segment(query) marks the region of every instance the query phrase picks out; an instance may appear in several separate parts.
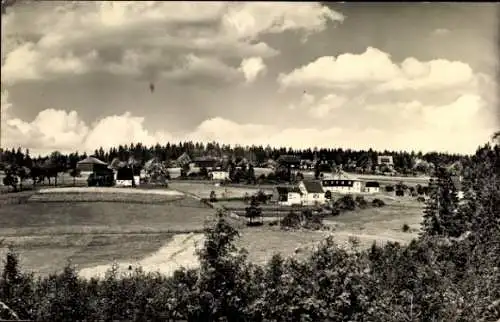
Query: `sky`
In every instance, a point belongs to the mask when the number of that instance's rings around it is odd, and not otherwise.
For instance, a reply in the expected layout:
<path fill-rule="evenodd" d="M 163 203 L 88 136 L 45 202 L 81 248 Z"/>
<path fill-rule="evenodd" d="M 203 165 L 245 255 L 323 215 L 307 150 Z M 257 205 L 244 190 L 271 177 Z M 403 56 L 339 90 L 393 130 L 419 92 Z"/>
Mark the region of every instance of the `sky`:
<path fill-rule="evenodd" d="M 1 78 L 2 148 L 22 146 L 36 153 L 86 151 L 138 142 L 148 145 L 189 140 L 244 145 L 252 144 L 304 148 L 322 147 L 358 149 L 432 151 L 472 153 L 500 127 L 500 112 L 498 100 L 500 5 L 495 3 L 406 3 L 222 2 L 77 2 L 25 2 L 10 7 L 2 18 Z"/>

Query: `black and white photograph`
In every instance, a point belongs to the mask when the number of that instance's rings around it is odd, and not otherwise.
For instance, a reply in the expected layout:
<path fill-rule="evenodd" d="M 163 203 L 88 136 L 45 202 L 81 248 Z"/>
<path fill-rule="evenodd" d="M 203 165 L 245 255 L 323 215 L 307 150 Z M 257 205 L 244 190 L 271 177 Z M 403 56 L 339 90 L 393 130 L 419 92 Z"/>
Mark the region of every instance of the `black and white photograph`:
<path fill-rule="evenodd" d="M 0 263 L 0 321 L 360 322 L 500 322 L 500 2 L 479 2 L 87 1 L 1 0 Z"/>

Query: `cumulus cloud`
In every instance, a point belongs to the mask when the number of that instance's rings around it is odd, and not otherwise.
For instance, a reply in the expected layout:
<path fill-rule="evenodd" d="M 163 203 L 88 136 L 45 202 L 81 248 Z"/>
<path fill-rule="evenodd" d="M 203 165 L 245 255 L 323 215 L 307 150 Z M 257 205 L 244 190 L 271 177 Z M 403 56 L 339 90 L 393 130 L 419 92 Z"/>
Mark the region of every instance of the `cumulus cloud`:
<path fill-rule="evenodd" d="M 241 62 L 240 69 L 243 73 L 247 82 L 247 83 L 251 83 L 255 81 L 255 80 L 260 74 L 264 74 L 265 73 L 267 68 L 263 61 L 264 60 L 260 57 L 254 57 L 250 58 L 246 58 Z"/>
<path fill-rule="evenodd" d="M 365 52 L 358 54 L 346 53 L 336 57 L 330 56 L 323 56 L 308 64 L 298 68 L 287 74 L 279 74 L 278 81 L 282 87 L 287 88 L 291 87 L 314 88 L 328 88 L 348 89 L 360 86 L 372 86 L 376 92 L 386 92 L 390 91 L 431 89 L 438 90 L 474 83 L 474 73 L 470 66 L 463 62 L 440 59 L 422 62 L 412 57 L 406 59 L 400 64 L 393 62 L 389 54 L 375 48 L 368 47 Z"/>
<path fill-rule="evenodd" d="M 2 83 L 13 83 L 29 80 L 45 79 L 102 71 L 145 78 L 165 77 L 183 81 L 188 77 L 197 77 L 199 72 L 204 77 L 213 72 L 215 78 L 230 70 L 241 75 L 240 80 L 258 76 L 248 71 L 248 67 L 230 65 L 231 58 L 250 59 L 247 64 L 256 63 L 259 59 L 277 55 L 278 51 L 259 39 L 262 35 L 294 31 L 304 33 L 321 32 L 330 21 L 342 22 L 342 15 L 318 3 L 289 4 L 283 3 L 161 2 L 147 1 L 143 2 L 125 1 L 116 2 L 104 1 L 100 2 L 50 2 L 30 3 L 29 8 L 20 5 L 2 17 L 2 44 L 7 43 L 2 48 Z M 215 69 L 200 68 L 199 61 L 214 61 L 218 57 Z"/>

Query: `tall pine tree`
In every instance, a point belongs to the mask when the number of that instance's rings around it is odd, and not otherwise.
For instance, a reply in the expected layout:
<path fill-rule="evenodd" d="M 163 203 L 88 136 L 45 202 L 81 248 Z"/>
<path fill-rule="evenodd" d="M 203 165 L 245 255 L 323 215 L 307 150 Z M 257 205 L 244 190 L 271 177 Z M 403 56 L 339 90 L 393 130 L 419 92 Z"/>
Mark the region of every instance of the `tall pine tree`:
<path fill-rule="evenodd" d="M 459 214 L 457 210 L 458 206 L 458 200 L 457 191 L 450 174 L 446 169 L 439 167 L 436 172 L 436 178 L 429 181 L 429 196 L 424 213 L 424 218 L 422 224 L 422 231 L 424 235 L 435 235 L 455 237 L 460 236 L 463 231 L 463 223 L 460 219 Z"/>

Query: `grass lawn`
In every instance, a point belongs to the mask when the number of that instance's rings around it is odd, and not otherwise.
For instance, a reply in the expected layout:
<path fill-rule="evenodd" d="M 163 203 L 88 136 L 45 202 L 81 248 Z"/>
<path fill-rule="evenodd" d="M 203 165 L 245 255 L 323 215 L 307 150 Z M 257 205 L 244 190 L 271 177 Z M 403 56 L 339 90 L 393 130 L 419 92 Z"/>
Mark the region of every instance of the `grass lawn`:
<path fill-rule="evenodd" d="M 174 182 L 170 182 L 169 187 L 170 188 L 183 192 L 193 194 L 200 198 L 209 198 L 211 191 L 215 191 L 217 197 L 222 198 L 239 197 L 243 197 L 247 193 L 250 195 L 257 193 L 259 190 L 272 191 L 268 188 L 252 187 L 243 187 L 221 186 L 215 186 L 214 184 L 208 183 L 188 182 L 176 181 Z"/>
<path fill-rule="evenodd" d="M 142 204 L 107 202 L 45 203 L 32 203 L 4 205 L 0 208 L 0 236 L 17 235 L 26 235 L 84 233 L 163 232 L 174 231 L 190 231 L 202 229 L 206 216 L 213 214 L 213 210 L 207 206 L 192 198 L 186 198 L 167 203 L 146 205 Z"/>
<path fill-rule="evenodd" d="M 147 204 L 108 202 L 68 202 L 44 202 L 40 200 L 31 203 L 29 199 L 23 203 L 3 202 L 0 207 L 0 256 L 3 260 L 8 245 L 13 245 L 20 255 L 23 267 L 36 273 L 45 274 L 61 269 L 68 261 L 80 268 L 110 263 L 115 260 L 137 261 L 156 251 L 176 233 L 184 232 L 201 231 L 207 218 L 213 215 L 213 209 L 190 197 L 174 200 L 161 204 Z M 35 194 L 34 196 L 54 197 L 59 194 Z M 72 194 L 63 194 L 67 198 L 73 198 Z M 8 194 L 11 199 L 18 194 Z M 151 198 L 144 195 L 140 198 Z M 24 193 L 28 198 L 31 194 Z M 157 198 L 167 196 L 153 196 Z M 130 198 L 135 195 L 126 195 Z"/>
<path fill-rule="evenodd" d="M 68 262 L 80 269 L 122 260 L 138 261 L 146 255 L 154 252 L 171 239 L 173 235 L 168 233 L 156 234 L 133 234 L 104 234 L 41 236 L 15 237 L 8 237 L 4 239 L 4 244 L 11 244 L 19 254 L 22 267 L 37 274 L 49 274 L 57 270 L 61 270 Z M 7 248 L 0 248 L 0 257 L 4 259 Z"/>

